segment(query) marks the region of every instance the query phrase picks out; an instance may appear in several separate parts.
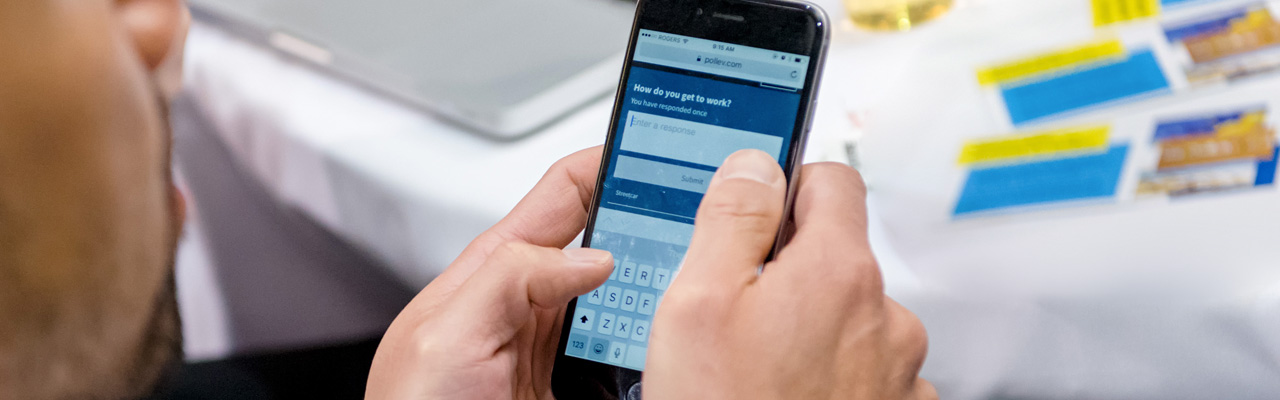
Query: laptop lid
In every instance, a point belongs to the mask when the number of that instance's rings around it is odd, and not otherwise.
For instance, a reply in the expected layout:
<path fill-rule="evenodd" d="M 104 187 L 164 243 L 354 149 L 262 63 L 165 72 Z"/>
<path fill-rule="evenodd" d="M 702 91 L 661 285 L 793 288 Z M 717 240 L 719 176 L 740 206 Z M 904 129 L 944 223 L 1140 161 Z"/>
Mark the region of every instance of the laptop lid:
<path fill-rule="evenodd" d="M 334 72 L 440 114 L 490 136 L 509 138 L 523 135 L 615 89 L 634 9 L 632 1 L 612 0 L 190 0 L 197 16 L 227 25 Z"/>

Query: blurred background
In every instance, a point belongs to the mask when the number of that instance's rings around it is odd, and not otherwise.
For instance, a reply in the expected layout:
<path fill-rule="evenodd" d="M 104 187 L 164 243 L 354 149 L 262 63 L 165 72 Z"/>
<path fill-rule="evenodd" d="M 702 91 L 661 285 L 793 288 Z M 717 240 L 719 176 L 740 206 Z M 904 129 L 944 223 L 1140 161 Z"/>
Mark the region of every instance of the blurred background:
<path fill-rule="evenodd" d="M 1280 193 L 1276 188 L 1275 114 L 1280 103 L 1280 1 L 1239 0 L 818 0 L 835 25 L 807 160 L 854 164 L 869 182 L 872 240 L 890 295 L 919 315 L 930 333 L 931 350 L 923 373 L 946 399 L 1280 399 Z M 184 93 L 173 110 L 177 177 L 192 202 L 177 267 L 188 363 L 170 395 L 176 398 L 361 398 L 369 363 L 383 330 L 414 294 L 437 276 L 472 238 L 506 214 L 557 158 L 604 141 L 634 3 L 620 0 L 475 1 L 404 1 L 190 0 L 196 18 L 188 41 Z"/>

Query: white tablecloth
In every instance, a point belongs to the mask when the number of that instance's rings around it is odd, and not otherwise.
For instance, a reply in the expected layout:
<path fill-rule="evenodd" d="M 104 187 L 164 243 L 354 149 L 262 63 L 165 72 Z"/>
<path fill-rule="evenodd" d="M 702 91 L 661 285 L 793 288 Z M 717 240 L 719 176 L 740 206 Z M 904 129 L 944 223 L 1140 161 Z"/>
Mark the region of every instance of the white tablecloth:
<path fill-rule="evenodd" d="M 836 34 L 822 92 L 810 159 L 838 158 L 839 139 L 867 134 L 860 146 L 871 193 L 873 245 L 884 267 L 889 293 L 919 314 L 931 333 L 931 353 L 924 372 L 947 398 L 1114 398 L 1119 399 L 1280 398 L 1280 285 L 1275 228 L 1280 222 L 1280 196 L 1274 189 L 1181 202 L 1137 202 L 957 221 L 948 216 L 963 175 L 953 164 L 960 140 L 1007 132 L 972 77 L 977 66 L 1096 37 L 1086 0 L 974 0 L 939 21 L 907 34 L 881 35 L 842 30 Z M 402 280 L 421 287 L 441 271 L 469 240 L 507 212 L 557 158 L 604 141 L 611 100 L 600 100 L 527 139 L 505 144 L 472 136 L 434 117 L 370 93 L 207 26 L 197 25 L 190 38 L 186 88 L 246 169 L 272 189 L 281 203 L 300 209 L 337 234 L 375 254 Z M 1191 111 L 1204 104 L 1262 101 L 1280 109 L 1280 87 L 1270 78 L 1246 88 L 1210 90 L 1079 117 L 1141 125 L 1157 113 Z M 1113 31 L 1129 41 L 1157 34 L 1154 26 Z M 1139 139 L 1137 131 L 1117 130 L 1116 139 Z M 826 1 L 834 20 L 841 20 L 839 5 Z"/>

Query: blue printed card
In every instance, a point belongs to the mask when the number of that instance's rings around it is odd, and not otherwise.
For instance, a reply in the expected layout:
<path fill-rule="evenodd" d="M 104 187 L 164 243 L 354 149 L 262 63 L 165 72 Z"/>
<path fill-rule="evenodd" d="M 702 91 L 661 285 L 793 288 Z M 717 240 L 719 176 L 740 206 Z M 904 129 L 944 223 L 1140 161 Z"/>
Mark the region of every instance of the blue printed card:
<path fill-rule="evenodd" d="M 1121 174 L 1129 149 L 1128 145 L 1115 145 L 1104 153 L 1052 160 L 974 169 L 970 172 L 953 213 L 957 216 L 973 213 L 1022 206 L 1038 205 L 1058 202 L 1113 197 L 1116 193 Z"/>
<path fill-rule="evenodd" d="M 1046 118 L 1073 112 L 1108 103 L 1169 91 L 1170 85 L 1160 65 L 1152 51 L 1144 50 L 1130 54 L 1127 59 L 1100 65 L 1068 74 L 1000 89 L 1010 117 L 1014 125 L 1020 125 Z"/>

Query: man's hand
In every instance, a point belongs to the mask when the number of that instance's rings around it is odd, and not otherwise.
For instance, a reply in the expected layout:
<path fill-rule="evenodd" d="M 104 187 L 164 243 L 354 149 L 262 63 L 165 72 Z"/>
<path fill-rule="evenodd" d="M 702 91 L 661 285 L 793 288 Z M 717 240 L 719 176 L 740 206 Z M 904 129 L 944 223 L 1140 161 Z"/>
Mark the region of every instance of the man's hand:
<path fill-rule="evenodd" d="M 806 166 L 797 204 L 798 231 L 794 240 L 762 276 L 755 275 L 770 247 L 782 217 L 786 183 L 775 161 L 761 153 L 747 151 L 731 156 L 716 176 L 700 210 L 694 239 L 680 275 L 673 283 L 655 321 L 644 387 L 648 398 L 790 398 L 923 399 L 936 397 L 930 384 L 916 378 L 925 353 L 925 332 L 914 316 L 883 295 L 879 273 L 867 243 L 862 182 L 850 168 L 833 165 Z M 370 372 L 367 399 L 404 398 L 550 399 L 550 378 L 567 301 L 604 283 L 613 266 L 609 254 L 585 249 L 561 251 L 584 227 L 601 151 L 595 147 L 561 160 L 507 218 L 478 238 L 400 314 L 384 338 Z"/>
<path fill-rule="evenodd" d="M 606 252 L 588 249 L 562 250 L 583 230 L 601 156 L 600 146 L 576 153 L 558 162 L 508 216 L 469 245 L 458 259 L 405 308 L 385 335 L 373 362 L 366 397 L 372 399 L 551 399 L 551 374 L 565 309 L 571 299 L 603 284 L 613 269 L 612 257 Z"/>
<path fill-rule="evenodd" d="M 917 378 L 926 353 L 927 339 L 922 325 L 912 313 L 884 296 L 880 273 L 867 239 L 865 189 L 856 171 L 836 163 L 809 165 L 803 169 L 795 207 L 796 232 L 792 241 L 758 274 L 783 219 L 786 182 L 778 164 L 765 153 L 749 150 L 733 154 L 715 175 L 697 215 L 695 232 L 683 266 L 659 307 L 653 327 L 644 380 L 645 398 L 665 400 L 692 399 L 932 399 L 937 397 L 930 383 Z"/>

